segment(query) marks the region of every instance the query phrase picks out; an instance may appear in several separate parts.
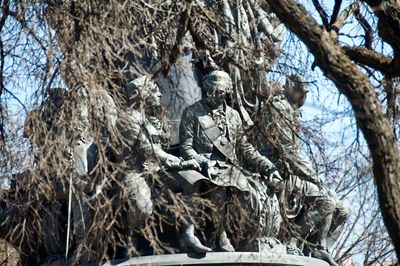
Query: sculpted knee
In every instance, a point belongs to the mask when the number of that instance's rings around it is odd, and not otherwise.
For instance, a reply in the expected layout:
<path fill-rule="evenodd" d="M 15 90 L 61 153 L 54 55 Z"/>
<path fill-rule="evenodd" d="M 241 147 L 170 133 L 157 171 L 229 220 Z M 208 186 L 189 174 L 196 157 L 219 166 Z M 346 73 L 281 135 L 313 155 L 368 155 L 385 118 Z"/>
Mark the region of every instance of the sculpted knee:
<path fill-rule="evenodd" d="M 141 213 L 148 217 L 153 213 L 154 207 L 151 197 L 151 190 L 144 178 L 132 174 L 127 178 L 126 183 L 128 191 L 128 197 L 131 202 L 133 208 L 137 207 Z"/>
<path fill-rule="evenodd" d="M 331 195 L 327 194 L 329 195 L 324 195 L 319 198 L 318 201 L 322 212 L 325 214 L 333 213 L 335 209 L 336 203 L 336 201 Z"/>

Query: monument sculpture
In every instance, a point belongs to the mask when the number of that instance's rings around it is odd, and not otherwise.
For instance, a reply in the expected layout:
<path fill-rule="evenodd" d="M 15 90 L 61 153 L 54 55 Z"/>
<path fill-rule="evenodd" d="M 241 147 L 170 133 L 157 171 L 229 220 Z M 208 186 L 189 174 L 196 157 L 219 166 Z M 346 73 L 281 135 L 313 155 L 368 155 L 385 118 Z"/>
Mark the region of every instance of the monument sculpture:
<path fill-rule="evenodd" d="M 42 106 L 32 113 L 34 124 L 28 116 L 25 134 L 42 155 L 32 169 L 49 191 L 34 192 L 27 197 L 24 190 L 13 194 L 8 202 L 16 206 L 23 201 L 39 222 L 30 226 L 38 231 L 26 246 L 38 246 L 30 255 L 34 262 L 51 264 L 55 257 L 62 264 L 102 263 L 96 259 L 129 257 L 131 265 L 165 263 L 176 253 L 174 264 L 194 263 L 201 264 L 226 262 L 230 264 L 241 263 L 273 265 L 327 265 L 319 260 L 300 256 L 308 253 L 333 265 L 337 265 L 327 250 L 337 236 L 348 216 L 348 209 L 322 181 L 300 153 L 299 109 L 305 102 L 306 88 L 302 79 L 290 76 L 283 93 L 264 99 L 257 122 L 252 128 L 251 114 L 257 106 L 260 87 L 271 65 L 276 62 L 283 36 L 283 26 L 264 1 L 221 1 L 190 2 L 144 1 L 140 10 L 137 2 L 123 1 L 114 3 L 121 6 L 116 17 L 108 14 L 110 6 L 66 1 L 46 1 L 46 19 L 53 30 L 63 57 L 60 69 L 61 78 L 68 89 L 52 90 Z M 171 149 L 161 110 L 160 80 L 164 78 L 164 91 L 171 92 L 169 80 L 173 74 L 184 73 L 190 68 L 190 82 L 176 75 L 182 93 L 171 96 L 182 96 L 179 101 L 170 100 L 175 112 L 170 117 L 181 128 L 172 133 L 179 138 L 178 148 Z M 168 29 L 171 14 L 179 13 L 182 19 L 206 11 L 202 20 L 173 21 L 173 25 L 184 22 L 183 32 Z M 17 208 L 9 210 L 0 204 L 1 234 L 23 221 L 11 222 L 8 216 Z M 167 248 L 156 250 L 143 229 L 149 226 L 150 220 L 156 244 L 164 244 Z M 287 220 L 299 228 L 288 235 L 281 234 Z M 188 55 L 181 70 L 175 68 L 181 49 Z M 161 208 L 160 202 L 174 206 L 179 218 Z M 142 14 L 145 27 L 129 27 Z M 181 110 L 200 96 L 201 87 L 203 99 Z M 106 233 L 113 242 L 100 243 Z M 120 26 L 125 32 L 113 35 Z M 92 23 L 85 23 L 85 16 L 90 16 Z M 101 239 L 95 244 L 90 243 L 94 238 Z"/>
<path fill-rule="evenodd" d="M 328 242 L 332 243 L 334 238 L 338 235 L 349 214 L 349 209 L 342 201 L 338 200 L 334 192 L 328 189 L 309 164 L 300 153 L 300 125 L 298 120 L 301 113 L 299 109 L 304 104 L 308 90 L 304 81 L 299 76 L 293 75 L 287 78 L 284 89 L 268 88 L 276 93 L 271 98 L 267 97 L 264 102 L 258 117 L 260 131 L 255 133 L 257 146 L 261 154 L 268 157 L 275 164 L 285 180 L 285 186 L 283 208 L 290 219 L 299 226 L 299 231 L 292 235 L 288 247 L 288 254 L 304 255 L 299 248 L 302 241 L 307 240 L 313 242 L 312 248 L 313 256 L 327 261 L 332 265 L 337 265 L 328 251 Z M 310 238 L 313 230 L 315 235 L 314 239 Z"/>
<path fill-rule="evenodd" d="M 238 113 L 226 104 L 225 99 L 227 94 L 231 91 L 233 86 L 229 74 L 222 71 L 213 71 L 203 78 L 204 99 L 186 108 L 183 113 L 180 128 L 181 156 L 186 159 L 194 159 L 201 167 L 201 174 L 191 171 L 180 171 L 181 176 L 192 185 L 191 194 L 196 192 L 196 182 L 207 182 L 212 188 L 209 197 L 216 206 L 218 215 L 221 223 L 218 234 L 220 250 L 232 252 L 236 251 L 227 236 L 226 206 L 224 204 L 227 199 L 227 192 L 225 188 L 229 187 L 238 193 L 249 194 L 249 204 L 256 214 L 253 219 L 259 219 L 258 215 L 263 207 L 260 198 L 268 198 L 268 185 L 276 188 L 282 180 L 274 165 L 265 157 L 261 156 L 248 141 L 243 131 L 242 122 Z M 195 250 L 205 252 L 211 250 L 204 247 L 194 235 L 194 225 L 188 224 L 183 234 L 187 244 Z M 257 176 L 243 169 L 240 165 L 244 165 L 248 168 L 255 170 L 261 174 Z M 279 215 L 276 221 L 279 228 Z M 242 164 L 239 157 L 244 160 Z"/>
<path fill-rule="evenodd" d="M 299 142 L 300 126 L 298 121 L 299 109 L 304 103 L 307 91 L 304 81 L 296 76 L 290 76 L 283 90 L 263 101 L 257 138 L 253 138 L 254 146 L 247 139 L 239 114 L 225 102 L 233 86 L 230 75 L 223 71 L 215 70 L 204 76 L 202 83 L 203 99 L 186 108 L 183 113 L 180 128 L 180 154 L 172 154 L 165 149 L 168 137 L 160 116 L 160 90 L 150 76 L 141 76 L 131 81 L 123 90 L 126 103 L 111 122 L 115 130 L 122 139 L 115 141 L 119 146 L 114 152 L 114 162 L 118 167 L 118 175 L 126 196 L 122 198 L 130 206 L 126 211 L 128 230 L 121 233 L 132 235 L 132 248 L 141 240 L 137 234 L 148 218 L 156 214 L 154 200 L 160 200 L 153 194 L 148 174 L 158 175 L 165 185 L 164 189 L 171 189 L 170 193 L 182 193 L 188 199 L 183 207 L 191 209 L 191 216 L 175 234 L 181 239 L 177 252 L 210 253 L 211 260 L 213 251 L 236 252 L 277 252 L 276 246 L 282 246 L 281 242 L 286 243 L 288 254 L 302 256 L 302 242 L 306 241 L 313 257 L 321 259 L 332 265 L 337 265 L 327 250 L 340 231 L 349 214 L 348 208 L 323 183 L 312 168 L 301 156 Z M 82 199 L 72 201 L 72 212 L 75 247 L 81 245 L 69 258 L 68 263 L 83 263 L 91 260 L 85 253 L 86 231 L 91 222 L 92 210 L 88 209 Z M 79 139 L 71 150 L 72 172 L 83 180 L 90 178 L 96 158 L 97 149 L 88 149 L 93 143 Z M 196 203 L 190 199 L 198 195 L 212 205 L 210 216 L 215 217 L 207 226 L 213 230 L 202 231 L 196 227 Z M 79 117 L 85 118 L 73 123 L 79 135 L 90 136 L 90 127 L 85 104 L 81 104 Z M 284 238 L 279 235 L 282 220 L 281 215 L 298 225 L 299 230 Z M 239 241 L 240 235 L 231 225 L 243 223 L 239 215 L 243 215 L 254 224 L 242 228 L 247 241 Z M 66 223 L 69 214 L 65 212 L 63 217 L 56 214 L 58 227 Z M 80 188 L 75 185 L 90 196 L 95 192 L 86 186 Z M 58 207 L 67 200 L 64 195 L 59 200 Z M 44 244 L 51 246 L 54 237 Z M 55 252 L 59 252 L 63 245 L 59 245 Z M 47 252 L 51 254 L 51 248 L 46 248 Z M 236 214 L 232 209 L 241 210 Z M 59 228 L 51 227 L 59 233 Z M 103 135 L 108 139 L 112 135 Z M 129 255 L 136 256 L 136 252 Z"/>
<path fill-rule="evenodd" d="M 128 213 L 128 221 L 132 231 L 141 223 L 144 218 L 150 216 L 153 211 L 153 204 L 151 196 L 151 191 L 146 181 L 146 172 L 151 171 L 155 172 L 160 171 L 162 167 L 167 170 L 190 169 L 197 169 L 201 166 L 194 160 L 184 160 L 166 152 L 163 150 L 162 143 L 167 142 L 166 137 L 166 133 L 158 116 L 157 111 L 160 106 L 160 100 L 161 94 L 158 87 L 150 77 L 146 76 L 142 76 L 135 79 L 129 83 L 126 89 L 127 105 L 127 110 L 119 113 L 116 125 L 117 130 L 119 131 L 124 139 L 129 141 L 118 156 L 117 161 L 124 164 L 121 173 L 124 184 L 127 191 L 130 207 Z"/>

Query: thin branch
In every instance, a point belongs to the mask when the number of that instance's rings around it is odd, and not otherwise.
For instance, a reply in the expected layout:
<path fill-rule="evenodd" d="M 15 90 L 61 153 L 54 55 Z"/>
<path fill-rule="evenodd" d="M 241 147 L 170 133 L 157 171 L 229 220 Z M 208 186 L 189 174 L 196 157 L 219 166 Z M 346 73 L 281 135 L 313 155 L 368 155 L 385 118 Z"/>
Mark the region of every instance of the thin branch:
<path fill-rule="evenodd" d="M 395 60 L 369 49 L 360 47 L 352 47 L 346 46 L 342 47 L 349 58 L 357 63 L 368 66 L 379 71 L 387 76 L 395 76 L 400 75 L 400 68 L 399 64 L 396 64 Z"/>
<path fill-rule="evenodd" d="M 369 23 L 360 12 L 359 8 L 358 10 L 357 8 L 354 12 L 355 17 L 359 23 L 360 23 L 363 28 L 365 32 L 365 47 L 369 49 L 372 49 L 373 34 L 374 34 L 373 30 L 370 24 Z"/>
<path fill-rule="evenodd" d="M 22 107 L 26 113 L 28 112 L 26 107 L 22 101 L 21 103 L 21 100 L 13 93 L 7 89 L 5 88 L 3 88 L 4 92 L 8 93 L 11 97 L 15 99 Z"/>
<path fill-rule="evenodd" d="M 168 62 L 165 62 L 163 67 L 162 69 L 162 73 L 166 76 L 168 73 L 172 65 L 177 61 L 180 51 L 180 47 L 182 44 L 185 35 L 188 29 L 189 19 L 190 21 L 190 16 L 192 8 L 192 2 L 181 15 L 180 24 L 176 37 L 176 42 L 169 56 Z"/>
<path fill-rule="evenodd" d="M 343 26 L 348 17 L 357 10 L 359 9 L 359 3 L 357 2 L 354 3 L 346 7 L 340 14 L 335 21 L 334 20 L 332 25 L 331 23 L 331 29 L 338 33 L 339 31 Z M 332 24 L 332 21 L 331 22 Z"/>
<path fill-rule="evenodd" d="M 9 11 L 9 15 L 15 18 L 20 24 L 25 31 L 31 36 L 32 36 L 39 45 L 43 51 L 47 51 L 46 46 L 43 42 L 35 33 L 32 28 L 30 28 L 26 22 L 26 21 L 22 16 L 22 15 L 15 12 Z"/>
<path fill-rule="evenodd" d="M 318 0 L 312 0 L 313 4 L 320 16 L 323 24 L 326 29 L 330 28 L 329 27 L 329 25 L 328 16 L 326 12 L 321 5 Z"/>
<path fill-rule="evenodd" d="M 5 57 L 4 46 L 1 34 L 0 37 L 0 97 L 1 97 L 3 93 L 5 90 L 3 72 L 4 74 Z M 0 139 L 2 143 L 4 143 L 5 137 L 5 131 L 4 127 L 5 119 L 5 112 L 3 104 L 0 98 Z M 0 20 L 0 33 L 1 33 L 4 26 L 9 15 L 9 1 L 5 0 L 2 7 L 2 11 L 3 15 Z"/>
<path fill-rule="evenodd" d="M 371 8 L 378 19 L 379 20 L 378 25 L 379 33 L 380 37 L 392 47 L 395 53 L 395 56 L 399 57 L 400 45 L 400 34 L 399 36 L 400 28 L 400 14 L 399 1 L 391 0 L 384 1 L 370 0 L 363 0 L 363 2 L 367 3 Z"/>
<path fill-rule="evenodd" d="M 335 0 L 334 8 L 333 9 L 330 22 L 329 24 L 330 28 L 335 22 L 338 17 L 342 2 L 342 0 Z"/>

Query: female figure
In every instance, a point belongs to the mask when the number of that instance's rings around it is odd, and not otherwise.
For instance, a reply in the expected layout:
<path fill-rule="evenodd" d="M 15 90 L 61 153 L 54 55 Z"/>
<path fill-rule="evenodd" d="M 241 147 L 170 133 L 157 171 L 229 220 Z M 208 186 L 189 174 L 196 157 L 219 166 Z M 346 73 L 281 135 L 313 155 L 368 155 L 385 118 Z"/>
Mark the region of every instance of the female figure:
<path fill-rule="evenodd" d="M 129 83 L 126 89 L 127 102 L 128 106 L 126 112 L 120 113 L 117 120 L 117 128 L 121 134 L 123 146 L 122 154 L 118 156 L 123 164 L 123 182 L 125 186 L 129 201 L 128 221 L 132 229 L 136 228 L 144 219 L 152 214 L 153 210 L 153 203 L 151 199 L 151 192 L 146 180 L 149 172 L 156 172 L 162 168 L 167 169 L 196 169 L 200 167 L 198 163 L 194 160 L 189 160 L 185 161 L 180 158 L 165 152 L 162 147 L 162 143 L 166 141 L 166 134 L 161 122 L 157 116 L 159 114 L 161 95 L 159 88 L 151 78 L 147 76 L 142 76 Z"/>

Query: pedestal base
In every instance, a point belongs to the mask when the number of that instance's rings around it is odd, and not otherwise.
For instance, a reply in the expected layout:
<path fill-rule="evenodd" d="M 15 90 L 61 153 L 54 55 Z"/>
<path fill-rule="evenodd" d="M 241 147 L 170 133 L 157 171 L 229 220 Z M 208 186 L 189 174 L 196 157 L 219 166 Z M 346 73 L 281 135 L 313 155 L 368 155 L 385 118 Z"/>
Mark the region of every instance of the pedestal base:
<path fill-rule="evenodd" d="M 210 252 L 212 253 L 200 254 L 191 253 L 147 256 L 137 257 L 124 260 L 118 260 L 105 263 L 103 266 L 142 266 L 183 265 L 264 265 L 282 265 L 289 266 L 287 265 L 304 266 L 308 265 L 317 266 L 329 266 L 328 263 L 315 258 L 283 254 L 279 254 L 263 252 L 234 252 L 230 253 L 226 252 Z"/>

